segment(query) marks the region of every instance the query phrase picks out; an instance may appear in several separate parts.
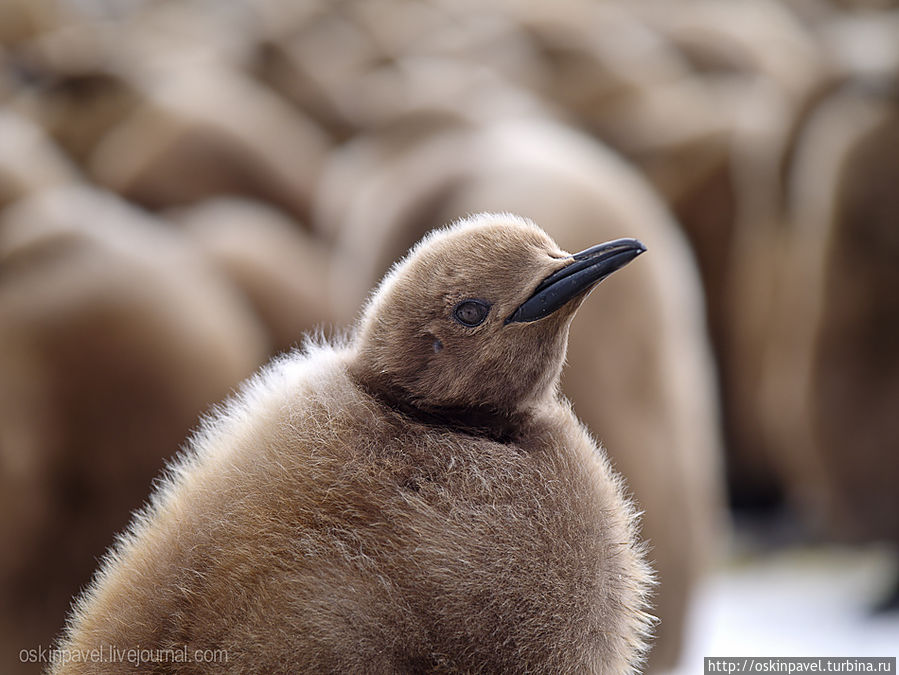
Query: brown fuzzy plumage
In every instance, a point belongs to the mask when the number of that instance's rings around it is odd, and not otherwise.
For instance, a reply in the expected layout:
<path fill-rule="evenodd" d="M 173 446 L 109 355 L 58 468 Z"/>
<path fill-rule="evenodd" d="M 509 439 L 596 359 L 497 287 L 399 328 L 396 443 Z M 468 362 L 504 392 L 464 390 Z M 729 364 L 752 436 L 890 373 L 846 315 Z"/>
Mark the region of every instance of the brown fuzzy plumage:
<path fill-rule="evenodd" d="M 646 596 L 650 575 L 635 534 L 635 515 L 607 461 L 557 390 L 569 325 L 578 300 L 537 323 L 503 323 L 548 273 L 565 265 L 563 254 L 538 227 L 510 216 L 483 216 L 427 238 L 383 283 L 369 305 L 353 341 L 343 346 L 314 345 L 276 361 L 209 421 L 105 563 L 71 619 L 63 646 L 68 650 L 104 648 L 226 649 L 228 662 L 209 666 L 217 672 L 630 672 L 638 664 L 647 632 Z M 493 302 L 487 321 L 467 329 L 450 319 L 450 310 L 461 297 L 480 297 Z M 56 673 L 115 672 L 133 669 L 130 664 L 67 664 Z M 196 672 L 201 663 L 167 664 L 165 672 Z"/>

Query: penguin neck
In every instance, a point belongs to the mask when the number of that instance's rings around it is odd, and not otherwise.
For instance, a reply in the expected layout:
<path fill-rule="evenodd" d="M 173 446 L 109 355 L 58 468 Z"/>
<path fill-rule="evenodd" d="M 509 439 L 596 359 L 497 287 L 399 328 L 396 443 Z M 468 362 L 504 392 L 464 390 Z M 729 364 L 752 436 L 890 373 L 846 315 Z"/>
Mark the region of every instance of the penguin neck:
<path fill-rule="evenodd" d="M 489 406 L 422 405 L 407 391 L 401 387 L 389 382 L 386 377 L 364 377 L 350 369 L 350 376 L 358 387 L 381 404 L 415 422 L 427 426 L 484 438 L 501 443 L 514 443 L 521 438 L 530 416 L 527 411 L 501 411 Z"/>

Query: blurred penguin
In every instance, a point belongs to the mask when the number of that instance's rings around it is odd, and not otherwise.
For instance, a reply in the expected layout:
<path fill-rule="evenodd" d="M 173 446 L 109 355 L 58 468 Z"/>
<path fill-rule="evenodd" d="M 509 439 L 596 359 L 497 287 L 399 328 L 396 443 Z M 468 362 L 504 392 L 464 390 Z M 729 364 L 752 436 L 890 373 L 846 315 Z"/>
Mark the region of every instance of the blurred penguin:
<path fill-rule="evenodd" d="M 81 181 L 80 172 L 38 126 L 28 119 L 10 110 L 0 109 L 0 209 L 27 195 L 48 187 L 58 186 Z"/>
<path fill-rule="evenodd" d="M 223 67 L 185 66 L 171 66 L 164 76 L 138 72 L 134 76 L 147 101 L 105 134 L 88 161 L 88 173 L 100 184 L 150 209 L 180 206 L 205 198 L 223 195 L 240 195 L 270 202 L 303 223 L 308 222 L 309 206 L 329 140 L 318 126 L 271 91 L 234 70 Z"/>
<path fill-rule="evenodd" d="M 763 373 L 762 419 L 774 441 L 774 454 L 793 494 L 819 531 L 857 541 L 883 540 L 899 546 L 899 462 L 895 461 L 899 438 L 896 404 L 899 399 L 899 356 L 895 347 L 899 332 L 899 242 L 896 225 L 899 220 L 899 96 L 896 88 L 859 83 L 842 88 L 818 105 L 799 136 L 788 184 L 788 208 L 780 282 L 770 343 Z"/>
<path fill-rule="evenodd" d="M 279 352 L 296 345 L 302 335 L 333 324 L 330 293 L 331 250 L 284 213 L 262 203 L 233 198 L 219 198 L 169 212 L 170 219 L 180 224 L 189 239 L 205 252 L 236 288 L 242 291 L 269 335 L 272 350 Z"/>
<path fill-rule="evenodd" d="M 204 411 L 261 363 L 267 349 L 264 333 L 241 298 L 188 243 L 166 230 L 170 227 L 102 192 L 75 187 L 43 191 L 8 208 L 0 220 L 0 535 L 5 543 L 0 552 L 0 630 L 4 666 L 34 673 L 40 664 L 21 664 L 18 651 L 49 646 L 62 625 L 71 597 L 87 582 L 99 556 L 143 500 L 151 480 Z"/>

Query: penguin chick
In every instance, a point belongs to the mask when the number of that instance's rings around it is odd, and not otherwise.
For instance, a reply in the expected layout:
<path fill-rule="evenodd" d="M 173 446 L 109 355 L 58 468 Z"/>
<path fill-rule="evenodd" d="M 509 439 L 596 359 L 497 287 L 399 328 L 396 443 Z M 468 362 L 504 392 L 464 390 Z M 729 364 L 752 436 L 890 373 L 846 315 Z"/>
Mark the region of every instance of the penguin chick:
<path fill-rule="evenodd" d="M 598 282 L 645 250 L 637 240 L 617 240 L 569 256 L 533 223 L 511 216 L 480 215 L 426 237 L 384 280 L 370 301 L 350 343 L 314 345 L 273 362 L 205 426 L 110 554 L 71 617 L 62 646 L 70 655 L 93 649 L 137 649 L 219 654 L 215 672 L 633 672 L 640 662 L 648 632 L 647 593 L 651 577 L 636 535 L 636 516 L 606 458 L 557 392 L 570 322 L 579 304 Z M 123 672 L 133 665 L 69 663 L 57 663 L 53 673 Z M 168 663 L 164 672 L 196 672 L 197 663 Z"/>

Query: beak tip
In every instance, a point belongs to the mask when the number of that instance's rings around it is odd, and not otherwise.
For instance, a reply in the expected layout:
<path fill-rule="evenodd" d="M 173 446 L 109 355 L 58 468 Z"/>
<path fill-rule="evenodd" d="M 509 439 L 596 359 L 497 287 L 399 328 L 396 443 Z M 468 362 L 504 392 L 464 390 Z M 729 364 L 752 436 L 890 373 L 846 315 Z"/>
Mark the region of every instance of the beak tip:
<path fill-rule="evenodd" d="M 648 250 L 640 240 L 627 238 L 615 240 L 589 248 L 571 256 L 572 262 L 549 276 L 540 283 L 530 298 L 520 305 L 504 323 L 536 321 L 554 312 L 574 297 L 587 291 L 614 272 Z"/>

